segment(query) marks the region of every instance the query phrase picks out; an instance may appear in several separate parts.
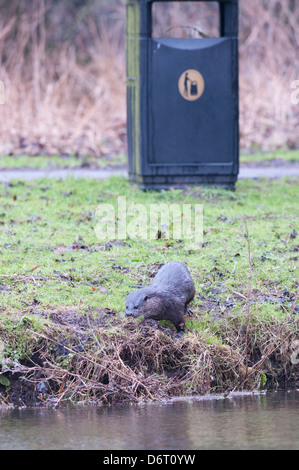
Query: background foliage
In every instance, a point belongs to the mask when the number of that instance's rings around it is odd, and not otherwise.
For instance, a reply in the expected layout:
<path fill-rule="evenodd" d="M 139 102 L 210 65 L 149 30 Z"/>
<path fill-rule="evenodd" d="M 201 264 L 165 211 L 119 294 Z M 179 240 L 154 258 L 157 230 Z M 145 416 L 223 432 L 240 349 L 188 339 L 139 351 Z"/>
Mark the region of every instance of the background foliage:
<path fill-rule="evenodd" d="M 101 156 L 125 152 L 126 132 L 125 71 L 125 0 L 11 0 L 2 0 L 0 7 L 0 79 L 5 83 L 6 105 L 1 107 L 0 138 L 0 153 L 5 154 L 68 154 Z M 298 148 L 299 105 L 291 104 L 291 82 L 299 79 L 298 49 L 299 45 L 299 15 L 298 0 L 263 1 L 259 0 L 240 0 L 240 112 L 241 148 L 246 150 L 285 148 Z M 167 2 L 154 4 L 154 35 L 199 36 L 201 32 L 213 35 L 217 34 L 217 2 Z"/>

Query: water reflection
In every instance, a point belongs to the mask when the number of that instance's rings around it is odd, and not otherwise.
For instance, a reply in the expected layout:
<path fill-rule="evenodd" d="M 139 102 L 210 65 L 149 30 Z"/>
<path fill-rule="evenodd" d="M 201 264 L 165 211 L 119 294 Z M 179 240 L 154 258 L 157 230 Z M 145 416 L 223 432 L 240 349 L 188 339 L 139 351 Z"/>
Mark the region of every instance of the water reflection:
<path fill-rule="evenodd" d="M 134 449 L 153 450 L 160 449 L 175 450 L 214 449 L 299 449 L 299 391 L 288 393 L 274 393 L 263 395 L 238 396 L 233 398 L 204 400 L 189 402 L 176 402 L 169 404 L 158 404 L 72 409 L 36 409 L 10 410 L 0 412 L 0 449 L 93 449 L 130 450 Z"/>

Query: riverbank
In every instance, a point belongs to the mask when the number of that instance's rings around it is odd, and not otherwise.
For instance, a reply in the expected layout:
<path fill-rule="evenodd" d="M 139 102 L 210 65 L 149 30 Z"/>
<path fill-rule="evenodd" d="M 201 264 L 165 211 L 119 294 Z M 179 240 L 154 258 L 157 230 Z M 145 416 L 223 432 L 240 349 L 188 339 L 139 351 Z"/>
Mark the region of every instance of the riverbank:
<path fill-rule="evenodd" d="M 298 224 L 297 211 L 298 177 L 275 180 L 239 180 L 235 192 L 212 188 L 196 188 L 156 193 L 140 191 L 123 177 L 114 177 L 107 180 L 82 179 L 13 181 L 1 184 L 0 233 L 0 327 L 1 349 L 0 396 L 3 404 L 57 406 L 66 402 L 97 403 L 120 403 L 164 399 L 168 397 L 230 392 L 234 390 L 272 389 L 281 386 L 298 387 L 297 343 L 298 339 Z M 165 227 L 158 228 L 155 239 L 134 238 L 99 240 L 96 228 L 99 221 L 98 206 L 106 203 L 117 209 L 119 195 L 126 198 L 128 208 L 134 201 L 148 209 L 151 204 L 203 204 L 204 212 L 203 242 L 198 250 L 189 250 L 180 239 L 165 236 Z M 178 259 L 188 265 L 196 286 L 196 295 L 191 308 L 193 314 L 186 317 L 186 332 L 183 338 L 177 338 L 172 324 L 129 319 L 124 318 L 125 297 L 134 285 L 148 285 L 161 264 Z"/>
<path fill-rule="evenodd" d="M 168 400 L 177 397 L 222 393 L 226 394 L 236 390 L 268 390 L 287 387 L 298 388 L 298 368 L 291 362 L 292 346 L 298 325 L 293 311 L 285 321 L 261 320 L 256 317 L 247 325 L 244 319 L 234 318 L 219 321 L 217 325 L 206 319 L 206 330 L 201 332 L 192 331 L 191 321 L 184 338 L 176 338 L 172 329 L 136 321 L 111 321 L 108 313 L 92 318 L 64 313 L 59 309 L 47 318 L 48 327 L 37 325 L 33 315 L 10 320 L 14 332 L 5 331 L 5 342 L 17 348 L 23 340 L 26 351 L 23 358 L 15 359 L 8 355 L 2 360 L 1 391 L 1 405 L 28 406 L 56 406 L 67 403 L 94 404 L 113 404 Z M 246 365 L 245 349 L 249 358 Z"/>

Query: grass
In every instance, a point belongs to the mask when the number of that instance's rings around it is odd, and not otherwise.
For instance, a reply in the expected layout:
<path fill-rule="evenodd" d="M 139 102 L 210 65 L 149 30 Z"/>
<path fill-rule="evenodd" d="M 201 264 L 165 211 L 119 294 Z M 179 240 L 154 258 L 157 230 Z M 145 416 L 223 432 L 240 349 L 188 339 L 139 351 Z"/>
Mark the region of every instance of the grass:
<path fill-rule="evenodd" d="M 251 163 L 251 162 L 255 163 L 262 162 L 268 163 L 272 161 L 284 162 L 295 163 L 299 162 L 299 150 L 276 150 L 272 152 L 257 152 L 248 154 L 244 154 L 240 156 L 240 162 L 243 163 Z"/>
<path fill-rule="evenodd" d="M 100 303 L 104 307 L 111 307 L 120 312 L 123 307 L 123 298 L 130 283 L 136 283 L 141 277 L 144 282 L 144 271 L 147 266 L 178 259 L 187 261 L 194 273 L 199 291 L 203 279 L 217 269 L 230 288 L 246 289 L 246 278 L 241 281 L 249 265 L 243 233 L 243 218 L 246 213 L 253 250 L 252 258 L 256 268 L 255 283 L 253 287 L 263 291 L 263 285 L 269 276 L 281 284 L 281 289 L 289 289 L 296 278 L 294 245 L 293 230 L 299 230 L 296 215 L 296 197 L 297 185 L 292 182 L 287 183 L 262 181 L 238 183 L 238 190 L 234 194 L 221 190 L 197 189 L 185 194 L 179 190 L 160 193 L 142 193 L 123 179 L 115 178 L 104 182 L 92 182 L 81 180 L 54 181 L 44 180 L 29 183 L 17 182 L 3 186 L 1 201 L 1 275 L 8 276 L 4 284 L 12 290 L 3 293 L 3 306 L 19 307 L 32 303 L 32 297 L 36 297 L 45 305 L 51 301 L 58 304 L 79 305 L 82 301 L 93 306 Z M 169 243 L 162 239 L 143 243 L 131 240 L 122 245 L 115 243 L 112 250 L 103 250 L 103 245 L 97 238 L 95 231 L 97 220 L 95 212 L 97 205 L 104 202 L 115 205 L 119 194 L 125 195 L 128 201 L 136 201 L 147 206 L 151 203 L 204 203 L 204 248 L 194 254 L 181 250 L 178 242 Z M 22 275 L 30 278 L 22 286 L 22 296 L 15 287 L 16 280 L 11 281 L 11 275 L 18 276 Z M 98 284 L 102 285 L 108 293 L 93 288 Z M 37 277 L 46 277 L 40 284 L 33 281 Z M 123 268 L 128 267 L 128 275 L 124 276 Z"/>
<path fill-rule="evenodd" d="M 82 179 L 19 181 L 0 184 L 0 330 L 6 361 L 20 361 L 25 368 L 39 349 L 48 362 L 47 371 L 43 368 L 42 380 L 52 385 L 52 392 L 60 403 L 61 397 L 78 396 L 70 386 L 77 380 L 91 380 L 91 385 L 83 392 L 87 395 L 101 393 L 103 401 L 109 401 L 111 393 L 115 400 L 147 398 L 165 394 L 184 394 L 258 386 L 268 376 L 268 385 L 293 376 L 292 365 L 289 360 L 291 339 L 298 339 L 298 216 L 298 179 L 239 181 L 235 192 L 219 189 L 194 187 L 187 190 L 174 190 L 158 192 L 143 192 L 123 178 L 113 177 L 105 181 L 95 181 Z M 179 240 L 167 240 L 162 237 L 154 240 L 98 240 L 95 229 L 99 222 L 96 211 L 99 204 L 106 203 L 116 207 L 118 195 L 127 196 L 127 206 L 135 201 L 147 207 L 152 203 L 204 204 L 204 239 L 201 249 L 190 251 Z M 147 285 L 160 264 L 179 259 L 188 265 L 196 286 L 196 295 L 192 306 L 193 316 L 187 318 L 187 333 L 182 341 L 172 341 L 173 325 L 161 322 L 160 328 L 144 324 L 141 319 L 130 321 L 124 318 L 125 298 L 134 285 Z M 124 387 L 122 373 L 131 378 L 129 391 Z M 78 358 L 78 347 L 84 350 L 85 369 Z M 142 372 L 145 382 L 139 386 L 135 370 Z M 63 376 L 69 376 L 69 386 L 62 392 Z M 55 367 L 58 377 L 56 385 L 49 379 Z M 114 394 L 108 391 L 108 383 L 117 383 Z M 105 362 L 107 354 L 111 359 L 111 371 Z M 94 380 L 102 382 L 101 389 L 95 388 Z M 244 352 L 248 351 L 249 361 L 246 368 Z M 180 370 L 183 378 L 173 381 Z M 265 355 L 267 360 L 255 369 Z M 26 373 L 33 373 L 32 363 Z M 102 367 L 94 369 L 94 361 Z M 142 347 L 149 351 L 146 358 Z M 56 353 L 67 347 L 66 353 Z"/>

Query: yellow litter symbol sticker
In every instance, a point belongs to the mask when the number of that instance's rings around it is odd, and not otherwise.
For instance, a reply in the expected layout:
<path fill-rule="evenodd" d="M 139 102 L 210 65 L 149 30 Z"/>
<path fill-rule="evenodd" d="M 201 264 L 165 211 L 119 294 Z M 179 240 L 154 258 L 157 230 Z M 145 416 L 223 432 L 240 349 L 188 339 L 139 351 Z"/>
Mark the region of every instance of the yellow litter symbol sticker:
<path fill-rule="evenodd" d="M 183 98 L 189 101 L 194 101 L 200 98 L 204 92 L 205 84 L 203 77 L 197 70 L 193 69 L 188 69 L 180 76 L 178 84 L 179 91 Z"/>

